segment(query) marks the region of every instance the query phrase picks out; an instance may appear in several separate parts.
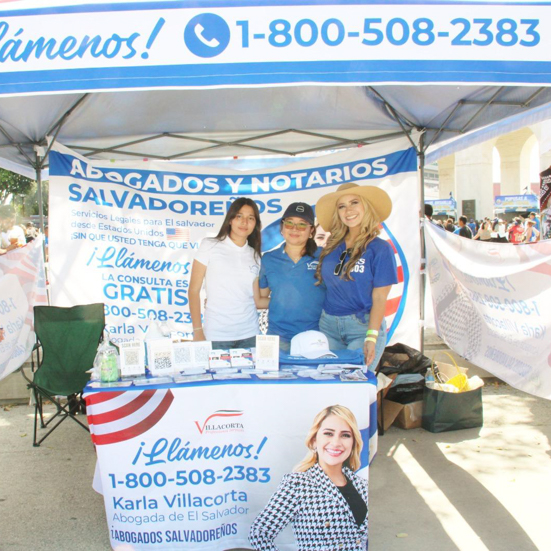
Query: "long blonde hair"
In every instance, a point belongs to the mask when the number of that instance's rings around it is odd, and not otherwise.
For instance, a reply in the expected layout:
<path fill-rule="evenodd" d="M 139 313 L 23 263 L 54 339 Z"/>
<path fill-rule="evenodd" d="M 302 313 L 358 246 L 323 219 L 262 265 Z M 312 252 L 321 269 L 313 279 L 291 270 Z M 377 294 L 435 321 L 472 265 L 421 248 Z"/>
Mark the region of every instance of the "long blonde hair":
<path fill-rule="evenodd" d="M 350 274 L 358 260 L 365 251 L 368 244 L 380 234 L 380 221 L 370 203 L 361 196 L 357 195 L 364 208 L 364 215 L 360 224 L 361 229 L 359 234 L 352 247 L 349 259 L 344 265 L 340 277 L 348 281 L 353 279 Z M 321 269 L 324 258 L 338 247 L 343 240 L 345 239 L 349 229 L 341 220 L 338 213 L 337 205 L 335 203 L 335 208 L 333 212 L 331 225 L 330 236 L 327 244 L 320 255 L 318 266 L 315 275 L 318 285 L 322 282 Z"/>
<path fill-rule="evenodd" d="M 353 435 L 353 447 L 350 455 L 345 461 L 343 465 L 356 472 L 360 467 L 360 453 L 363 447 L 363 441 L 354 414 L 346 407 L 339 405 L 334 405 L 326 408 L 317 414 L 314 420 L 305 442 L 309 451 L 303 460 L 294 468 L 294 472 L 304 472 L 313 466 L 318 462 L 318 457 L 316 452 L 312 450 L 317 434 L 324 420 L 331 415 L 338 417 L 348 424 Z"/>

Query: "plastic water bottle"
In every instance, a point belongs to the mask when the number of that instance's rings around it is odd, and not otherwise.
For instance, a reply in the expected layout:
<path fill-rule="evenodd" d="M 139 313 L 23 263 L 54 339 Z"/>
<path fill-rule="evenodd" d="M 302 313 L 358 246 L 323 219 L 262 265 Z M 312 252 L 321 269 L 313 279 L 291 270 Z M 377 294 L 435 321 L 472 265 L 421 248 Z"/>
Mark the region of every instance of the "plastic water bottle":
<path fill-rule="evenodd" d="M 430 382 L 435 382 L 434 376 L 431 368 L 428 368 L 425 375 L 425 384 L 429 383 Z"/>
<path fill-rule="evenodd" d="M 110 347 L 103 351 L 100 368 L 100 378 L 102 382 L 113 382 L 118 380 L 119 376 L 119 371 L 117 353 L 115 347 Z"/>
<path fill-rule="evenodd" d="M 433 373 L 435 382 L 442 384 L 445 384 L 446 380 L 444 380 L 438 368 L 437 364 L 434 364 L 433 367 Z"/>

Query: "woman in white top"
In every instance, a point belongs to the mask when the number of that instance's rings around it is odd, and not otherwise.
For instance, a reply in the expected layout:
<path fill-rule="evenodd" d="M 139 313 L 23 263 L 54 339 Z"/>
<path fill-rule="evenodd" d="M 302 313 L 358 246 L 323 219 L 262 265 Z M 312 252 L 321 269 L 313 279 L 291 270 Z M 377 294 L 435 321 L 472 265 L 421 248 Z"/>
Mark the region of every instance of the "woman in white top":
<path fill-rule="evenodd" d="M 481 225 L 477 233 L 473 238 L 474 241 L 478 239 L 481 241 L 490 241 L 492 237 L 492 229 L 491 222 L 486 218 Z"/>
<path fill-rule="evenodd" d="M 241 197 L 233 202 L 216 237 L 203 239 L 193 263 L 188 294 L 190 311 L 195 341 L 210 340 L 214 349 L 247 348 L 255 346 L 255 336 L 259 333 L 258 316 L 253 294 L 253 283 L 259 273 L 261 244 L 261 222 L 257 205 L 252 199 Z M 204 317 L 204 326 L 201 319 L 200 291 L 204 281 L 207 296 Z"/>

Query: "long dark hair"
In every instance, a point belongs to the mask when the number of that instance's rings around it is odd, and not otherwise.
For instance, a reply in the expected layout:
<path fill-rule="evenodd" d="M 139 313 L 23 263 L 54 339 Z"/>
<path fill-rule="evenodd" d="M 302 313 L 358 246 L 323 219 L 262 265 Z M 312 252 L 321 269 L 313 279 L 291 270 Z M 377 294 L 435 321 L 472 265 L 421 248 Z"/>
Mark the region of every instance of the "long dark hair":
<path fill-rule="evenodd" d="M 310 230 L 310 235 L 304 247 L 301 252 L 301 257 L 305 256 L 309 256 L 313 258 L 315 253 L 317 250 L 318 246 L 314 238 L 315 234 L 316 226 L 312 226 Z M 280 234 L 282 230 L 284 225 L 284 218 L 280 222 Z"/>
<path fill-rule="evenodd" d="M 216 239 L 221 241 L 231 234 L 231 223 L 243 206 L 250 206 L 253 210 L 256 221 L 256 223 L 252 233 L 247 238 L 248 245 L 252 247 L 254 251 L 254 255 L 257 260 L 260 260 L 261 256 L 261 228 L 262 228 L 258 206 L 252 199 L 245 197 L 238 197 L 231 205 L 226 215 Z"/>
<path fill-rule="evenodd" d="M 311 257 L 314 257 L 314 255 L 318 248 L 318 246 L 313 237 L 312 236 L 308 238 L 308 239 L 304 249 L 304 252 L 303 256 L 307 255 Z M 315 232 L 315 228 L 313 228 L 314 233 Z"/>

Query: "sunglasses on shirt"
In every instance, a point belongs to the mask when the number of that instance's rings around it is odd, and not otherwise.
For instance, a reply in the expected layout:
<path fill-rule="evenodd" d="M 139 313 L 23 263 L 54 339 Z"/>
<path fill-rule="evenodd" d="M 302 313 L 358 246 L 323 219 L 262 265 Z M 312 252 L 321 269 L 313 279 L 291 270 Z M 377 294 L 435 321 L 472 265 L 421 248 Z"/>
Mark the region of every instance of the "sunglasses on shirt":
<path fill-rule="evenodd" d="M 306 230 L 311 225 L 304 222 L 295 223 L 290 220 L 284 220 L 283 222 L 283 226 L 287 229 L 296 229 L 301 232 Z"/>
<path fill-rule="evenodd" d="M 335 276 L 339 276 L 341 273 L 346 260 L 347 255 L 349 255 L 352 251 L 352 249 L 346 249 L 341 253 L 338 264 L 335 266 L 334 273 Z"/>

